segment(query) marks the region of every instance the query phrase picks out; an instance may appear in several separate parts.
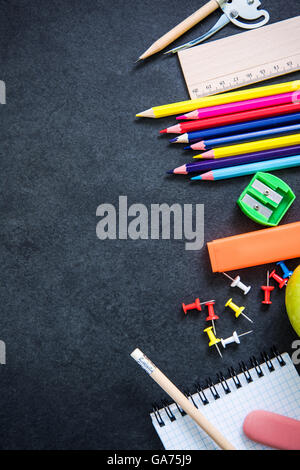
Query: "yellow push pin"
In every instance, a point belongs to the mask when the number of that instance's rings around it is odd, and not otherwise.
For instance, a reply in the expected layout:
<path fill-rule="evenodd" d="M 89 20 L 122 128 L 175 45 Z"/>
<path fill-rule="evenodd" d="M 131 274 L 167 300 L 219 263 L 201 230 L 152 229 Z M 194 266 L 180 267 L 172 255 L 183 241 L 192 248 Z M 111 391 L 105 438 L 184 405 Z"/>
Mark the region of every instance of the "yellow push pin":
<path fill-rule="evenodd" d="M 235 304 L 232 300 L 232 299 L 233 298 L 229 299 L 225 305 L 225 307 L 230 307 L 235 313 L 235 317 L 237 318 L 241 315 L 243 315 L 249 322 L 253 323 L 253 321 L 242 312 L 246 309 L 245 308 L 244 306 L 240 307 Z"/>
<path fill-rule="evenodd" d="M 219 348 L 217 344 L 221 342 L 221 340 L 217 338 L 216 337 L 213 331 L 213 327 L 212 326 L 210 327 L 205 329 L 204 332 L 206 332 L 208 336 L 210 341 L 209 343 L 209 347 L 215 346 L 221 358 L 222 358 L 222 355 Z"/>

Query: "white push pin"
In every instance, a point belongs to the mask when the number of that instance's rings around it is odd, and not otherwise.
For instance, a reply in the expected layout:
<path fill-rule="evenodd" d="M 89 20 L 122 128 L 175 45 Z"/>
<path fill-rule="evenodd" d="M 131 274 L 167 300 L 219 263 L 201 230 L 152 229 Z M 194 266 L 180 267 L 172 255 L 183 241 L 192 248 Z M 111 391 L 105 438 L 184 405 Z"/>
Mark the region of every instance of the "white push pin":
<path fill-rule="evenodd" d="M 251 286 L 246 286 L 243 282 L 242 284 L 240 276 L 238 276 L 234 279 L 226 273 L 224 272 L 223 274 L 229 279 L 232 281 L 231 287 L 237 287 L 241 289 L 244 293 L 244 295 L 248 294 L 251 289 Z"/>
<path fill-rule="evenodd" d="M 240 335 L 238 335 L 236 331 L 234 331 L 232 336 L 226 339 L 221 339 L 221 343 L 224 348 L 225 349 L 228 344 L 237 343 L 235 344 L 240 344 L 240 340 L 239 338 L 243 336 L 247 335 L 253 332 L 253 330 L 249 331 Z"/>

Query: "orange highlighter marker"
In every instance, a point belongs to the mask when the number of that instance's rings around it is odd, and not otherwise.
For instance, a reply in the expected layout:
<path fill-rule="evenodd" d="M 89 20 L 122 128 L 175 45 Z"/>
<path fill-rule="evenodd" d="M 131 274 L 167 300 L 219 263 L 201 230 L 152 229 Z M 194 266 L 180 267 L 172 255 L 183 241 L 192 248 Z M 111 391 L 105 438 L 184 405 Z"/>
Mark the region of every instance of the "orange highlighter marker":
<path fill-rule="evenodd" d="M 300 257 L 300 222 L 296 222 L 289 224 L 265 229 L 213 241 L 207 244 L 211 263 L 212 271 L 220 273 L 255 266 L 276 262 L 283 259 L 286 260 Z"/>

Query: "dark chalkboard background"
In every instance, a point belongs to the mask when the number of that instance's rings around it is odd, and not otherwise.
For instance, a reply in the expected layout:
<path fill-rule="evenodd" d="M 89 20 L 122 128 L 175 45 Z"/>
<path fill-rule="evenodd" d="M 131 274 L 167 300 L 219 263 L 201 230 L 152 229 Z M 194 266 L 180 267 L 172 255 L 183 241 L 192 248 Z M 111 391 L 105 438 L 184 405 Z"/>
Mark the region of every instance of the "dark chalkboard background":
<path fill-rule="evenodd" d="M 254 286 L 247 298 L 232 289 L 222 276 L 211 274 L 206 247 L 199 252 L 186 252 L 182 241 L 99 241 L 96 236 L 96 207 L 103 202 L 117 204 L 119 195 L 128 195 L 128 203 L 205 204 L 205 241 L 257 229 L 256 225 L 241 214 L 235 203 L 250 177 L 210 184 L 191 185 L 185 177 L 167 177 L 165 172 L 189 160 L 180 146 L 170 146 L 167 139 L 158 137 L 158 130 L 174 122 L 173 118 L 162 120 L 135 120 L 135 113 L 155 105 L 187 99 L 188 95 L 177 58 L 156 56 L 145 64 L 135 65 L 135 60 L 155 39 L 200 7 L 199 1 L 145 0 L 19 1 L 1 1 L 1 77 L 7 88 L 7 106 L 1 106 L 1 197 L 0 226 L 1 300 L 0 337 L 7 344 L 7 366 L 1 366 L 0 447 L 4 449 L 160 449 L 161 445 L 152 427 L 148 414 L 152 404 L 161 398 L 162 392 L 128 356 L 135 347 L 140 347 L 179 387 L 186 388 L 223 369 L 276 344 L 280 350 L 292 352 L 291 344 L 297 338 L 286 317 L 283 292 L 276 291 L 272 308 L 265 312 L 262 307 L 260 287 L 265 281 L 266 266 L 241 272 L 244 280 Z M 222 335 L 231 335 L 234 328 L 244 332 L 251 325 L 243 319 L 237 324 L 223 306 L 231 292 L 238 303 L 247 305 L 248 314 L 255 319 L 255 334 L 244 338 L 241 345 L 228 350 L 222 362 L 215 350 L 208 350 L 203 315 L 183 316 L 179 303 L 199 297 L 204 300 L 216 298 Z M 300 2 L 293 0 L 263 0 L 263 6 L 271 12 L 273 22 L 300 14 Z M 299 170 L 286 170 L 278 173 L 300 197 Z M 219 18 L 217 12 L 184 37 L 190 40 L 208 29 Z M 299 203 L 298 199 L 284 218 L 284 223 L 299 220 Z M 217 37 L 241 32 L 233 26 L 227 26 Z M 296 75 L 277 79 L 283 81 L 300 77 Z M 298 264 L 296 259 L 288 265 L 293 268 Z"/>

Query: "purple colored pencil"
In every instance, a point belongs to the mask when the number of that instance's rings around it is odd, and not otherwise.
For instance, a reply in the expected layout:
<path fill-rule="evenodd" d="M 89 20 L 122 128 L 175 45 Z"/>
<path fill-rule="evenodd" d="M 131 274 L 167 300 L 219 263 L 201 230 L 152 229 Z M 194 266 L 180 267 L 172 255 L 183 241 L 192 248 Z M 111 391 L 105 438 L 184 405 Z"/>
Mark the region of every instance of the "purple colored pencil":
<path fill-rule="evenodd" d="M 254 163 L 260 161 L 264 161 L 272 159 L 292 156 L 300 154 L 300 145 L 295 145 L 297 146 L 292 146 L 281 148 L 246 154 L 244 155 L 236 156 L 224 159 L 209 160 L 189 163 L 168 172 L 170 174 L 187 174 L 191 173 L 204 171 L 230 167 L 250 163 Z"/>

